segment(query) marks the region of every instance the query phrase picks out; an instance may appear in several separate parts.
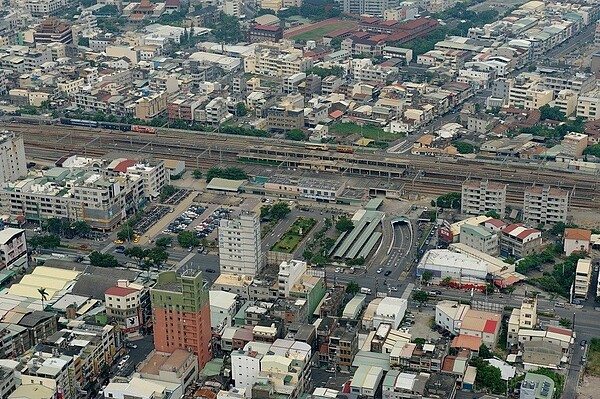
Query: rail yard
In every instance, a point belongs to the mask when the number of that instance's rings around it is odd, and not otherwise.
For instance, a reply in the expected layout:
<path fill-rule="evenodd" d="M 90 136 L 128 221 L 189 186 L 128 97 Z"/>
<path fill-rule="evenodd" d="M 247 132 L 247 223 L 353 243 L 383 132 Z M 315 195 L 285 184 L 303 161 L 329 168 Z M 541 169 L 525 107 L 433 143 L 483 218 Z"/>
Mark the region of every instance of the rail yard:
<path fill-rule="evenodd" d="M 508 184 L 507 202 L 519 205 L 522 201 L 523 188 L 534 184 L 551 184 L 571 191 L 571 206 L 578 208 L 589 207 L 600 210 L 600 204 L 597 200 L 599 188 L 597 176 L 544 169 L 539 163 L 494 162 L 461 158 L 430 158 L 407 155 L 396 155 L 359 149 L 353 152 L 341 152 L 331 149 L 307 149 L 304 143 L 270 138 L 226 135 L 213 132 L 192 132 L 160 128 L 155 136 L 133 131 L 126 132 L 104 129 L 56 125 L 31 125 L 10 123 L 2 125 L 4 129 L 12 130 L 23 134 L 28 154 L 34 159 L 55 161 L 58 154 L 79 154 L 92 157 L 101 157 L 110 152 L 137 153 L 186 161 L 188 168 L 208 168 L 217 164 L 235 164 L 249 167 L 253 165 L 352 176 L 365 178 L 365 186 L 372 182 L 400 182 L 404 183 L 403 194 L 437 195 L 453 191 L 460 191 L 461 184 L 466 178 L 487 179 Z"/>

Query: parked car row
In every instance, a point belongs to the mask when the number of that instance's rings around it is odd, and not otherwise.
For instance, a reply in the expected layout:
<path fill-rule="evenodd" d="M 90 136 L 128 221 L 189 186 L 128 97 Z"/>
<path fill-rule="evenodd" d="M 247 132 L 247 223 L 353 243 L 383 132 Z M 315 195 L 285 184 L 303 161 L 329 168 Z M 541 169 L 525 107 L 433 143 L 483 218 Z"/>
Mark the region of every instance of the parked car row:
<path fill-rule="evenodd" d="M 156 206 L 152 207 L 149 207 L 145 212 L 142 218 L 132 226 L 134 230 L 139 234 L 143 234 L 148 231 L 151 227 L 161 219 L 169 212 L 169 208 L 164 206 Z"/>
<path fill-rule="evenodd" d="M 168 227 L 163 233 L 174 233 L 176 234 L 187 229 L 188 226 L 196 219 L 206 211 L 206 207 L 197 205 L 191 205 L 188 209 L 170 223 Z"/>
<path fill-rule="evenodd" d="M 198 238 L 205 238 L 216 229 L 219 225 L 221 219 L 229 217 L 231 213 L 231 209 L 222 208 L 218 208 L 213 212 L 197 226 L 194 229 Z"/>
<path fill-rule="evenodd" d="M 161 202 L 164 204 L 172 205 L 176 205 L 178 204 L 190 194 L 190 190 L 184 189 L 178 189 L 172 196 Z"/>

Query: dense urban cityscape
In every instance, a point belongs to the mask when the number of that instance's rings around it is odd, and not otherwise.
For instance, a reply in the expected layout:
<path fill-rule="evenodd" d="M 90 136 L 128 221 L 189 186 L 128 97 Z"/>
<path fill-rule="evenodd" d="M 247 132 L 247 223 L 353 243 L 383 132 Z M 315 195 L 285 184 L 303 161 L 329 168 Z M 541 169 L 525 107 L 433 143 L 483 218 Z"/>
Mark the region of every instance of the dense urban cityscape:
<path fill-rule="evenodd" d="M 600 349 L 600 0 L 163 0 L 16 0 L 0 2 L 0 399 L 600 399 Z"/>

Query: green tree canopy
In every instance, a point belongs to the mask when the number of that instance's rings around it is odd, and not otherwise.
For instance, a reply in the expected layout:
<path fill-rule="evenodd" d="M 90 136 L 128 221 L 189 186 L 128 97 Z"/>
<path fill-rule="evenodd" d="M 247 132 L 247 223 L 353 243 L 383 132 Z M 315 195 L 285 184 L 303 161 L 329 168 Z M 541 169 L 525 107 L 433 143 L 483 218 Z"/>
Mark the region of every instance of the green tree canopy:
<path fill-rule="evenodd" d="M 129 223 L 124 223 L 121 227 L 118 233 L 117 232 L 117 237 L 119 240 L 126 241 L 131 241 L 135 238 L 135 234 L 134 230 Z"/>
<path fill-rule="evenodd" d="M 214 178 L 221 178 L 233 180 L 247 180 L 248 176 L 243 170 L 237 167 L 229 167 L 223 168 L 217 167 L 213 167 L 209 169 L 206 175 L 206 181 L 209 182 Z"/>
<path fill-rule="evenodd" d="M 236 115 L 239 117 L 243 117 L 247 115 L 248 114 L 248 110 L 244 102 L 238 102 L 236 105 Z"/>
<path fill-rule="evenodd" d="M 172 237 L 160 237 L 155 241 L 155 245 L 158 247 L 162 247 L 165 248 L 171 246 L 173 241 Z"/>
<path fill-rule="evenodd" d="M 501 372 L 499 368 L 492 365 L 480 358 L 476 358 L 471 361 L 471 365 L 477 368 L 476 385 L 478 389 L 488 388 L 493 394 L 503 394 L 506 390 L 506 384 L 501 377 Z"/>
<path fill-rule="evenodd" d="M 199 169 L 195 169 L 192 173 L 192 177 L 195 179 L 201 179 L 203 174 L 201 170 Z"/>
<path fill-rule="evenodd" d="M 435 203 L 438 207 L 442 208 L 446 208 L 459 209 L 461 202 L 461 193 L 452 192 L 438 197 Z"/>
<path fill-rule="evenodd" d="M 475 153 L 476 151 L 476 147 L 470 143 L 463 141 L 457 140 L 452 142 L 452 143 L 460 154 L 468 154 Z"/>
<path fill-rule="evenodd" d="M 290 140 L 297 141 L 304 141 L 306 137 L 303 131 L 299 129 L 293 129 L 286 132 L 286 138 Z"/>
<path fill-rule="evenodd" d="M 182 231 L 178 234 L 177 238 L 178 242 L 181 247 L 186 248 L 195 247 L 199 245 L 199 241 L 195 234 L 193 232 L 189 231 Z"/>
<path fill-rule="evenodd" d="M 552 107 L 547 104 L 539 108 L 540 114 L 541 112 L 540 118 L 542 121 L 547 119 L 559 121 L 563 121 L 567 119 L 564 113 L 557 107 Z"/>
<path fill-rule="evenodd" d="M 271 219 L 276 220 L 280 220 L 286 217 L 291 211 L 289 205 L 285 202 L 280 201 L 271 206 L 270 211 L 270 215 Z"/>
<path fill-rule="evenodd" d="M 98 251 L 93 251 L 89 256 L 90 261 L 92 265 L 100 267 L 109 268 L 113 268 L 119 265 L 118 261 L 113 254 L 104 254 Z"/>
<path fill-rule="evenodd" d="M 355 294 L 359 292 L 360 290 L 360 286 L 354 281 L 349 281 L 346 285 L 346 293 L 351 294 Z"/>
<path fill-rule="evenodd" d="M 347 218 L 346 216 L 341 216 L 336 222 L 336 230 L 340 232 L 347 232 L 353 229 L 354 228 L 354 224 L 352 220 Z"/>
<path fill-rule="evenodd" d="M 33 249 L 41 248 L 48 249 L 54 249 L 60 245 L 60 236 L 53 234 L 43 235 L 31 237 L 27 242 L 29 247 Z"/>
<path fill-rule="evenodd" d="M 426 292 L 421 290 L 416 290 L 418 291 L 414 291 L 412 295 L 412 299 L 420 304 L 422 304 L 428 301 L 429 297 L 427 293 Z"/>
<path fill-rule="evenodd" d="M 161 190 L 160 195 L 160 200 L 163 201 L 167 200 L 169 198 L 175 194 L 178 190 L 177 188 L 172 185 L 164 185 Z"/>
<path fill-rule="evenodd" d="M 479 349 L 479 357 L 483 359 L 485 359 L 492 358 L 493 356 L 492 352 L 490 350 L 485 344 L 481 344 L 480 348 Z"/>
<path fill-rule="evenodd" d="M 433 277 L 433 273 L 430 271 L 425 271 L 422 275 L 421 277 L 422 281 L 427 282 L 431 281 Z"/>

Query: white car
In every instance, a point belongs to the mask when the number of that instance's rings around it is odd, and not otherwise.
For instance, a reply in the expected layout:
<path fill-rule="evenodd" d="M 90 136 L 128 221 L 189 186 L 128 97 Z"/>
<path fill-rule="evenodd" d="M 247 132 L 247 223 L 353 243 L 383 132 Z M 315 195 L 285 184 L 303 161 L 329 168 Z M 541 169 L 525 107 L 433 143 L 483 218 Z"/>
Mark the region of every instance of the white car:
<path fill-rule="evenodd" d="M 394 286 L 390 287 L 390 290 L 393 292 L 397 292 L 398 290 L 398 288 Z"/>
<path fill-rule="evenodd" d="M 378 268 L 376 272 L 379 274 L 381 274 L 383 272 L 383 268 Z"/>
<path fill-rule="evenodd" d="M 337 273 L 341 273 L 342 271 L 343 270 L 339 267 L 335 269 L 336 274 Z"/>

